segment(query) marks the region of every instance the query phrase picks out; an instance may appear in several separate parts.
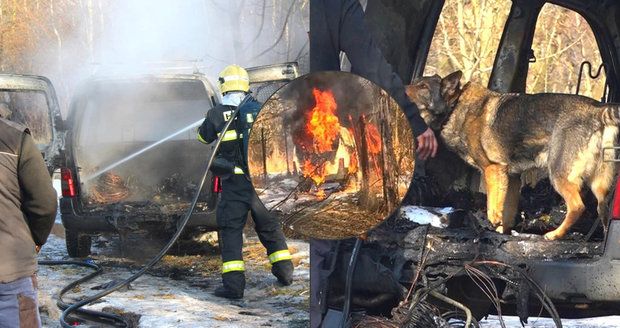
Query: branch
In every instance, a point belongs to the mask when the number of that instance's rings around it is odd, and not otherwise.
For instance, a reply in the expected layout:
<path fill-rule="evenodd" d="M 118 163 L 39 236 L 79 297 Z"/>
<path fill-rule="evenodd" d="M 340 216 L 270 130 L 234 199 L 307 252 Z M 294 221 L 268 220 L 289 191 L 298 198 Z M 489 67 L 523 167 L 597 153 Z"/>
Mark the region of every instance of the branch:
<path fill-rule="evenodd" d="M 282 39 L 286 30 L 287 25 L 295 4 L 294 0 L 290 6 L 287 13 L 284 23 L 279 36 L 275 42 L 269 47 L 257 55 L 252 58 L 252 60 L 254 60 L 264 55 L 274 49 L 279 43 Z"/>

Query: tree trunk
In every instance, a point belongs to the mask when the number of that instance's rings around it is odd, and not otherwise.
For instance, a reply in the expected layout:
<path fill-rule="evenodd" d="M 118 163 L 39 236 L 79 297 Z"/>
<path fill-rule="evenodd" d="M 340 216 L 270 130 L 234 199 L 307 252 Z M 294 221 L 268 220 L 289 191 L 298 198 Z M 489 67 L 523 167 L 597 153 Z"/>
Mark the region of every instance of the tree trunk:
<path fill-rule="evenodd" d="M 284 140 L 285 158 L 287 171 L 287 175 L 290 176 L 291 174 L 289 163 L 289 159 L 288 142 L 288 133 L 286 128 L 284 128 Z"/>
<path fill-rule="evenodd" d="M 381 164 L 383 184 L 383 188 L 384 202 L 387 213 L 391 213 L 398 205 L 398 184 L 396 176 L 397 168 L 391 167 L 397 164 L 396 163 L 394 151 L 394 147 L 390 131 L 392 126 L 390 118 L 389 107 L 389 96 L 382 92 L 380 98 L 380 113 L 379 113 L 381 140 L 382 138 L 381 149 Z"/>
<path fill-rule="evenodd" d="M 366 134 L 366 121 L 365 116 L 361 115 L 359 119 L 358 124 L 358 129 L 360 132 L 360 137 L 359 150 L 358 152 L 360 155 L 358 159 L 359 161 L 362 176 L 361 179 L 360 200 L 361 206 L 369 205 L 370 196 L 369 183 L 370 176 L 369 172 L 368 153 Z"/>
<path fill-rule="evenodd" d="M 261 128 L 261 145 L 262 151 L 263 171 L 263 180 L 265 184 L 267 181 L 267 157 L 266 142 L 264 134 L 264 128 Z"/>

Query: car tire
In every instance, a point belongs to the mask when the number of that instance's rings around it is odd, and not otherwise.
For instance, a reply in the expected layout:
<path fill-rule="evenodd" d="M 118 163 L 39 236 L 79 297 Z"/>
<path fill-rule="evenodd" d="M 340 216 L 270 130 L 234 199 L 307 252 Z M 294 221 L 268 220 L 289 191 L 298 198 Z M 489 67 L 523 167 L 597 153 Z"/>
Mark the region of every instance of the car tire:
<path fill-rule="evenodd" d="M 67 251 L 69 256 L 75 258 L 81 258 L 89 256 L 91 253 L 91 247 L 92 241 L 90 236 L 73 230 L 66 230 L 65 238 Z"/>

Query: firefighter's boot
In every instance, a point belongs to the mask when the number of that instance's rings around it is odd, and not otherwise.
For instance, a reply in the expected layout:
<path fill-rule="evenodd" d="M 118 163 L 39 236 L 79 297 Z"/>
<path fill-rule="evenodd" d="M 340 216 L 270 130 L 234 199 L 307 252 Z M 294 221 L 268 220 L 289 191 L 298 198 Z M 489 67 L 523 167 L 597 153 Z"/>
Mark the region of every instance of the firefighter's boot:
<path fill-rule="evenodd" d="M 223 273 L 222 278 L 223 286 L 219 287 L 214 291 L 214 295 L 220 297 L 231 299 L 239 299 L 243 298 L 244 291 L 245 285 L 245 276 L 243 271 L 233 271 L 231 272 Z"/>
<path fill-rule="evenodd" d="M 293 274 L 294 268 L 293 264 L 291 260 L 284 260 L 273 263 L 271 270 L 273 274 L 278 280 L 282 285 L 287 286 L 291 285 L 293 280 Z"/>

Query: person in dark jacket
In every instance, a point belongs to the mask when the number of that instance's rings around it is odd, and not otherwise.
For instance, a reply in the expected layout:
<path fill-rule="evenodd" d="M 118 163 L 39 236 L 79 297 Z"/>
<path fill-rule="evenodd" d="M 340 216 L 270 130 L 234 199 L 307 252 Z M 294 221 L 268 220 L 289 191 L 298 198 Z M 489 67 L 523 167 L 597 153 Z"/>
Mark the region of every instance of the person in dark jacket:
<path fill-rule="evenodd" d="M 38 309 L 35 272 L 37 268 L 36 255 L 41 246 L 45 243 L 51 231 L 57 211 L 57 195 L 41 154 L 27 128 L 8 120 L 10 112 L 7 106 L 0 106 L 0 250 L 0 298 L 0 327 L 41 327 Z"/>
<path fill-rule="evenodd" d="M 410 123 L 417 142 L 416 150 L 419 158 L 423 160 L 436 155 L 438 144 L 433 132 L 425 123 L 421 117 L 418 109 L 406 96 L 403 83 L 386 60 L 371 34 L 364 21 L 364 13 L 359 0 L 310 0 L 310 72 L 327 71 L 341 71 L 340 53 L 344 52 L 351 63 L 351 72 L 359 75 L 375 83 L 387 91 L 401 107 Z M 317 327 L 321 325 L 323 309 L 325 305 L 320 303 L 326 285 L 327 265 L 326 259 L 330 254 L 335 243 L 327 240 L 311 239 L 310 244 L 311 276 L 310 309 L 311 327 Z"/>
<path fill-rule="evenodd" d="M 292 282 L 293 269 L 292 258 L 278 219 L 270 214 L 256 194 L 247 174 L 248 170 L 246 154 L 250 128 L 261 107 L 259 103 L 249 95 L 249 77 L 244 69 L 236 65 L 230 65 L 223 70 L 219 78 L 219 86 L 223 96 L 222 103 L 209 110 L 198 132 L 198 139 L 204 143 L 211 143 L 219 137 L 224 127 L 233 114 L 236 107 L 240 105 L 238 113 L 224 135 L 211 169 L 213 173 L 221 178 L 222 188 L 221 198 L 216 212 L 222 261 L 222 286 L 214 291 L 216 296 L 234 299 L 242 298 L 245 286 L 244 264 L 242 256 L 243 237 L 242 233 L 247 219 L 247 213 L 251 212 L 259 239 L 267 251 L 267 255 L 272 265 L 271 270 L 281 284 L 289 286 Z"/>

